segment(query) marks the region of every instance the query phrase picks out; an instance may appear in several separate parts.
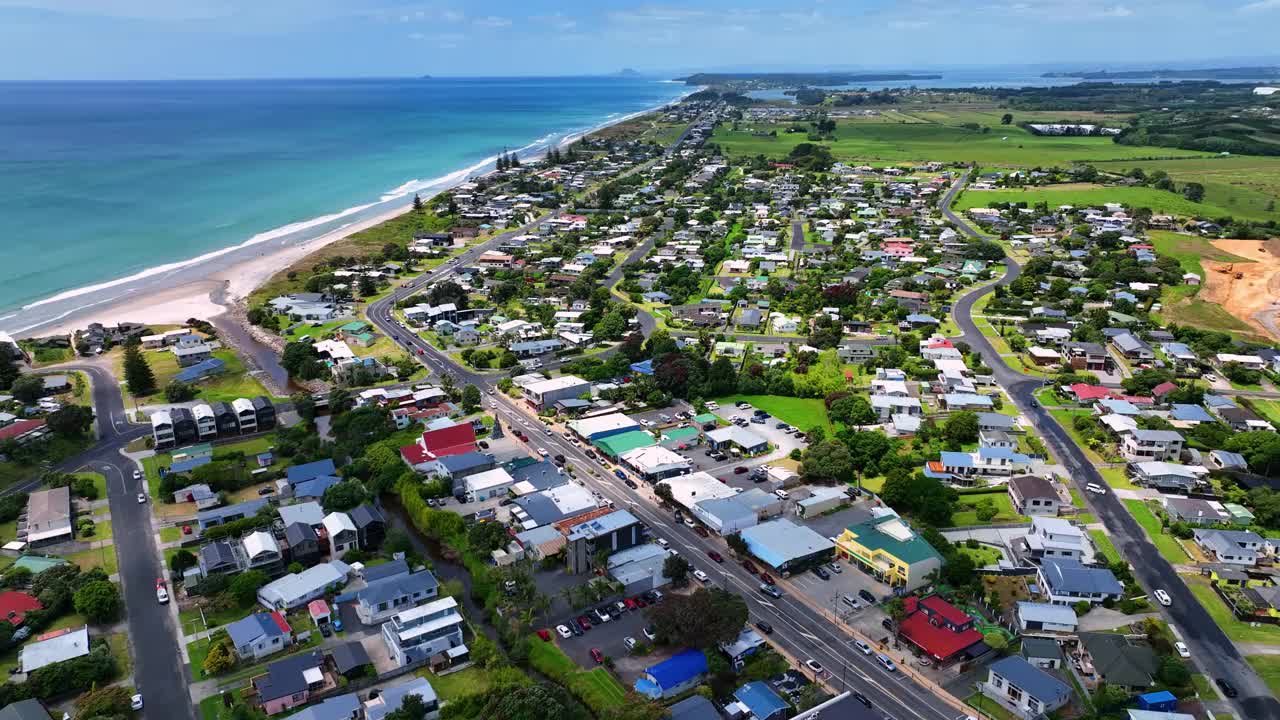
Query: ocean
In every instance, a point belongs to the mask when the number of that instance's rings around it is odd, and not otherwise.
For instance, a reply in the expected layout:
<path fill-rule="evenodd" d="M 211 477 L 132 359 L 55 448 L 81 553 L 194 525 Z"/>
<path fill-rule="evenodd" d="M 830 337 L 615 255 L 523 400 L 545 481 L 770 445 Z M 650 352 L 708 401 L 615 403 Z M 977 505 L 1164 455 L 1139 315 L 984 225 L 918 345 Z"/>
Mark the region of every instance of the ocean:
<path fill-rule="evenodd" d="M 625 116 L 667 103 L 690 90 L 686 86 L 649 78 L 518 78 L 211 81 L 104 83 L 0 83 L 0 215 L 9 229 L 0 245 L 0 329 L 16 332 L 86 304 L 106 302 L 141 281 L 246 244 L 302 242 L 405 203 L 416 190 L 428 194 L 487 166 L 503 150 L 534 150 Z"/>

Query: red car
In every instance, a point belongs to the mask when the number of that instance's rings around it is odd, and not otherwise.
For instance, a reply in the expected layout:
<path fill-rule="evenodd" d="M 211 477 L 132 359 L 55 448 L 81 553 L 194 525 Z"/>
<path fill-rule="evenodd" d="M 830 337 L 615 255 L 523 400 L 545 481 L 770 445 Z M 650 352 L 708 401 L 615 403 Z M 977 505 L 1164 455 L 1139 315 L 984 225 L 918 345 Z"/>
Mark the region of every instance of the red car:
<path fill-rule="evenodd" d="M 738 466 L 734 468 L 734 474 L 745 474 L 750 470 L 745 466 Z"/>
<path fill-rule="evenodd" d="M 638 596 L 632 600 L 638 608 L 644 608 L 648 606 L 647 601 L 642 597 Z"/>
<path fill-rule="evenodd" d="M 760 579 L 766 584 L 770 585 L 774 585 L 776 584 L 773 578 L 769 574 L 761 572 Z"/>
<path fill-rule="evenodd" d="M 576 621 L 581 630 L 585 632 L 590 630 L 592 627 L 592 625 L 588 619 L 584 616 L 580 616 Z"/>
<path fill-rule="evenodd" d="M 757 567 L 749 560 L 742 560 L 742 567 L 748 572 L 752 575 L 756 575 L 758 571 Z"/>
<path fill-rule="evenodd" d="M 598 664 L 602 664 L 604 661 L 604 657 L 601 651 L 597 648 L 593 648 L 589 651 L 591 656 Z"/>
<path fill-rule="evenodd" d="M 719 553 L 713 550 L 708 550 L 707 554 L 712 560 L 718 563 L 723 563 L 724 559 Z"/>
<path fill-rule="evenodd" d="M 544 629 L 536 630 L 538 636 L 543 640 L 547 642 L 551 642 L 551 636 L 548 630 Z"/>
<path fill-rule="evenodd" d="M 188 535 L 192 534 L 192 529 L 190 525 L 183 525 L 182 528 L 182 532 L 184 535 Z"/>
<path fill-rule="evenodd" d="M 630 611 L 636 610 L 639 606 L 635 600 L 628 598 L 623 601 L 626 608 Z"/>
<path fill-rule="evenodd" d="M 419 348 L 418 350 L 417 348 L 417 355 L 421 356 L 425 354 L 423 349 Z"/>

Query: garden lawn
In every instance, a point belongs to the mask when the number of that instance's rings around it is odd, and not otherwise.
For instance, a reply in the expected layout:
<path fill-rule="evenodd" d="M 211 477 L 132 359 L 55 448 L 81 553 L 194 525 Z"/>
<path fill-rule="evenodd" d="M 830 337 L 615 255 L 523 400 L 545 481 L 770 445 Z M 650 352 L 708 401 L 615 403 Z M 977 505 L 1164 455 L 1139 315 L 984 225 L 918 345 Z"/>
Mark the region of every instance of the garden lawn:
<path fill-rule="evenodd" d="M 250 398 L 268 394 L 263 385 L 253 376 L 246 371 L 242 362 L 233 350 L 219 350 L 212 353 L 213 357 L 223 360 L 225 364 L 225 372 L 195 384 L 198 391 L 198 397 L 211 402 L 230 402 L 240 398 Z"/>
<path fill-rule="evenodd" d="M 162 527 L 159 532 L 160 538 L 162 542 L 176 542 L 181 540 L 181 530 L 177 527 Z"/>
<path fill-rule="evenodd" d="M 996 702 L 979 692 L 972 695 L 965 699 L 966 704 L 978 710 L 981 717 L 992 718 L 995 720 L 1020 720 L 1014 715 Z"/>
<path fill-rule="evenodd" d="M 733 395 L 715 400 L 723 407 L 731 407 L 738 402 L 747 402 L 757 409 L 763 410 L 778 420 L 790 424 L 807 432 L 816 426 L 822 426 L 829 437 L 833 436 L 835 429 L 827 414 L 825 404 L 822 400 L 769 395 Z"/>
<path fill-rule="evenodd" d="M 1247 661 L 1265 682 L 1273 694 L 1280 693 L 1280 656 L 1270 655 L 1253 655 L 1245 657 Z"/>
<path fill-rule="evenodd" d="M 588 671 L 579 673 L 571 677 L 569 684 L 570 689 L 583 699 L 587 706 L 598 710 L 621 707 L 626 701 L 626 692 L 622 685 L 603 667 L 598 667 Z"/>
<path fill-rule="evenodd" d="M 1255 399 L 1251 399 L 1253 404 L 1259 413 L 1266 419 L 1274 424 L 1280 423 L 1280 401 L 1275 400 Z"/>
<path fill-rule="evenodd" d="M 1216 624 L 1232 641 L 1280 645 L 1280 625 L 1260 624 L 1256 627 L 1237 619 L 1229 608 L 1210 585 L 1207 578 L 1199 575 L 1180 575 L 1182 579 L 1204 607 Z"/>
<path fill-rule="evenodd" d="M 976 567 L 983 567 L 996 564 L 1002 557 L 1001 553 L 997 549 L 986 547 L 970 548 L 961 544 L 956 546 L 959 552 L 969 556 L 973 561 Z"/>
<path fill-rule="evenodd" d="M 78 472 L 73 475 L 78 478 L 88 478 L 92 480 L 97 491 L 97 499 L 107 499 L 107 489 L 105 476 L 99 473 L 89 472 Z"/>
<path fill-rule="evenodd" d="M 1108 535 L 1103 530 L 1087 530 L 1096 552 L 1106 558 L 1108 562 L 1113 562 L 1121 559 L 1120 555 Z"/>
<path fill-rule="evenodd" d="M 1123 500 L 1125 505 L 1138 523 L 1143 527 L 1153 544 L 1163 557 L 1171 563 L 1186 563 L 1189 559 L 1185 551 L 1173 536 L 1163 533 L 1161 523 L 1144 501 L 1135 499 Z"/>
<path fill-rule="evenodd" d="M 492 680 L 488 672 L 480 667 L 475 665 L 457 672 L 439 676 L 424 670 L 419 672 L 420 676 L 428 679 L 440 700 L 444 703 L 469 695 L 486 693 L 492 685 Z"/>
<path fill-rule="evenodd" d="M 1073 423 L 1074 418 L 1078 416 L 1092 416 L 1091 412 L 1086 409 L 1050 409 L 1049 412 L 1076 444 L 1095 464 L 1103 462 L 1102 458 L 1084 442 L 1083 438 L 1075 429 Z"/>
<path fill-rule="evenodd" d="M 1205 675 L 1198 673 L 1192 673 L 1192 684 L 1201 700 L 1216 700 L 1220 697 L 1211 681 Z"/>
<path fill-rule="evenodd" d="M 1021 522 L 1029 521 L 1027 517 L 1017 514 L 1012 507 L 1007 492 L 984 494 L 960 495 L 958 509 L 953 515 L 952 526 L 959 527 L 993 524 Z M 978 519 L 976 508 L 979 502 L 986 499 L 992 500 L 997 510 L 997 515 L 991 519 L 983 521 Z"/>
<path fill-rule="evenodd" d="M 96 567 L 102 567 L 109 576 L 118 572 L 118 566 L 114 545 L 108 545 L 101 548 L 90 549 L 67 555 L 65 559 L 78 565 L 83 572 Z"/>
<path fill-rule="evenodd" d="M 1112 489 L 1139 490 L 1139 486 L 1133 484 L 1127 475 L 1124 467 L 1105 467 L 1097 469 L 1103 478 Z"/>

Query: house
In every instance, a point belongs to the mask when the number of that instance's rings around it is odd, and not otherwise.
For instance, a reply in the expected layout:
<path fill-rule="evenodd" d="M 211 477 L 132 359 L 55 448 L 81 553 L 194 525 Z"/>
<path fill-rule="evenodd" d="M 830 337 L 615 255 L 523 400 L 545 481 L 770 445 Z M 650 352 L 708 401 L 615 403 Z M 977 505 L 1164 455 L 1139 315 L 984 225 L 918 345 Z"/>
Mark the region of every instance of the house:
<path fill-rule="evenodd" d="M 197 343 L 199 344 L 173 346 L 169 350 L 175 357 L 179 367 L 190 367 L 207 361 L 211 358 L 212 346 L 206 343 Z"/>
<path fill-rule="evenodd" d="M 734 692 L 735 703 L 730 704 L 745 712 L 744 717 L 750 717 L 756 720 L 780 720 L 786 717 L 791 705 L 776 694 L 765 681 L 756 680 L 747 683 Z"/>
<path fill-rule="evenodd" d="M 694 694 L 666 708 L 670 714 L 670 720 L 723 720 L 723 716 L 711 701 L 700 695 Z"/>
<path fill-rule="evenodd" d="M 366 650 L 360 641 L 353 640 L 332 647 L 331 656 L 336 671 L 341 675 L 350 679 L 363 675 L 365 670 L 373 663 Z"/>
<path fill-rule="evenodd" d="M 1066 520 L 1054 517 L 1037 516 L 1032 518 L 1032 526 L 1025 535 L 1014 539 L 1011 544 L 1015 553 L 1025 560 L 1038 564 L 1046 558 L 1067 558 L 1083 562 L 1086 545 L 1084 533 L 1081 529 Z"/>
<path fill-rule="evenodd" d="M 11 703 L 0 710 L 0 720 L 51 720 L 51 716 L 39 699 L 29 698 Z M 713 720 L 719 720 L 718 716 Z"/>
<path fill-rule="evenodd" d="M 1072 690 L 1066 683 L 1034 666 L 1022 657 L 1010 656 L 999 660 L 988 667 L 988 677 L 981 687 L 982 694 L 996 701 L 1016 715 L 1027 720 L 1034 720 L 1043 717 L 1068 703 L 1072 695 Z"/>
<path fill-rule="evenodd" d="M 319 559 L 321 554 L 318 535 L 310 524 L 295 522 L 285 526 L 285 539 L 286 545 L 284 549 L 285 558 L 290 563 L 297 562 L 308 567 L 316 563 Z"/>
<path fill-rule="evenodd" d="M 1092 604 L 1099 604 L 1108 599 L 1119 600 L 1123 594 L 1123 587 L 1110 570 L 1087 567 L 1081 564 L 1079 560 L 1068 558 L 1045 557 L 1037 574 L 1042 593 L 1049 602 L 1054 604 L 1071 605 L 1081 601 L 1086 601 Z"/>
<path fill-rule="evenodd" d="M 364 705 L 365 720 L 382 720 L 401 708 L 405 698 L 411 695 L 416 695 L 421 699 L 426 712 L 423 720 L 436 720 L 439 716 L 440 703 L 434 690 L 427 678 L 415 677 L 407 681 L 383 689 L 377 698 L 368 700 Z"/>
<path fill-rule="evenodd" d="M 1245 531 L 1210 529 L 1194 529 L 1193 538 L 1197 545 L 1217 562 L 1233 565 L 1252 566 L 1256 564 L 1259 554 L 1263 552 L 1264 541 L 1262 537 L 1251 531 Z"/>
<path fill-rule="evenodd" d="M 693 470 L 690 461 L 674 451 L 660 445 L 647 447 L 637 448 L 622 453 L 617 457 L 622 464 L 633 471 L 644 481 L 651 483 L 670 477 L 687 474 Z"/>
<path fill-rule="evenodd" d="M 1231 516 L 1220 503 L 1197 498 L 1175 497 L 1164 498 L 1164 507 L 1171 520 L 1175 522 L 1182 522 L 1192 525 L 1209 525 L 1230 522 Z"/>
<path fill-rule="evenodd" d="M 463 640 L 462 628 L 465 622 L 458 609 L 457 601 L 451 597 L 444 597 L 429 603 L 395 614 L 382 625 L 381 634 L 391 657 L 398 667 L 428 661 L 440 654 L 450 658 L 465 655 L 467 650 Z"/>
<path fill-rule="evenodd" d="M 386 531 L 386 522 L 380 510 L 370 504 L 366 503 L 351 510 L 348 514 L 356 528 L 358 547 L 362 550 L 371 551 L 380 547 L 385 537 Z"/>
<path fill-rule="evenodd" d="M 836 538 L 836 557 L 849 560 L 879 580 L 895 587 L 900 587 L 909 592 L 926 584 L 926 577 L 933 571 L 941 568 L 943 563 L 941 555 L 900 517 L 890 515 L 849 526 Z"/>
<path fill-rule="evenodd" d="M 1067 363 L 1073 370 L 1098 371 L 1106 371 L 1110 358 L 1105 348 L 1101 344 L 1089 342 L 1068 342 L 1063 345 L 1063 352 Z"/>
<path fill-rule="evenodd" d="M 328 537 L 330 557 L 335 560 L 340 559 L 342 555 L 349 550 L 358 549 L 358 534 L 355 526 L 349 515 L 339 512 L 331 512 L 323 518 L 323 525 Z"/>
<path fill-rule="evenodd" d="M 534 382 L 523 387 L 523 396 L 526 402 L 533 408 L 538 411 L 554 406 L 556 402 L 564 399 L 575 398 L 590 392 L 590 382 L 574 376 L 562 376 L 556 378 Z"/>
<path fill-rule="evenodd" d="M 455 488 L 455 492 L 465 497 L 467 502 L 479 502 L 508 495 L 515 483 L 514 478 L 502 466 L 493 469 L 464 477 L 460 483 Z"/>
<path fill-rule="evenodd" d="M 649 666 L 635 683 L 635 690 L 642 695 L 656 700 L 670 698 L 684 693 L 700 684 L 709 672 L 707 658 L 701 650 L 686 649 L 659 663 Z"/>
<path fill-rule="evenodd" d="M 1074 634 L 1078 625 L 1078 620 L 1072 608 L 1068 606 L 1040 602 L 1018 601 L 1016 611 L 1017 620 L 1020 628 L 1023 632 L 1048 632 L 1070 634 Z"/>
<path fill-rule="evenodd" d="M 18 539 L 33 547 L 70 541 L 73 536 L 70 491 L 68 486 L 54 488 L 32 492 L 28 495 L 25 528 L 18 530 Z"/>
<path fill-rule="evenodd" d="M 241 542 L 241 549 L 247 562 L 245 570 L 259 570 L 270 576 L 275 576 L 281 574 L 284 568 L 283 557 L 279 547 L 273 535 L 265 531 L 259 530 L 246 535 Z"/>
<path fill-rule="evenodd" d="M 1139 462 L 1151 460 L 1160 461 L 1176 460 L 1182 451 L 1184 439 L 1180 433 L 1172 430 L 1154 430 L 1138 429 L 1123 436 L 1120 446 L 1121 454 L 1131 462 Z"/>
<path fill-rule="evenodd" d="M 271 610 L 288 610 L 296 608 L 324 595 L 329 591 L 339 589 L 346 584 L 351 567 L 337 559 L 308 568 L 301 573 L 291 573 L 271 582 L 259 589 L 257 596 L 259 603 Z"/>
<path fill-rule="evenodd" d="M 1141 485 L 1165 492 L 1187 492 L 1193 489 L 1199 484 L 1201 476 L 1208 473 L 1202 468 L 1161 461 L 1136 462 L 1129 466 L 1135 481 Z"/>
<path fill-rule="evenodd" d="M 201 546 L 197 555 L 198 566 L 202 577 L 207 577 L 238 572 L 241 570 L 240 563 L 230 541 L 220 540 Z"/>
<path fill-rule="evenodd" d="M 1146 689 L 1153 684 L 1159 661 L 1153 649 L 1121 634 L 1100 632 L 1081 632 L 1079 636 L 1081 646 L 1087 655 L 1086 668 L 1092 668 L 1094 679 L 1135 691 Z"/>
<path fill-rule="evenodd" d="M 405 462 L 415 469 L 424 472 L 429 472 L 438 459 L 445 456 L 470 453 L 477 451 L 475 431 L 470 423 L 458 423 L 452 425 L 424 431 L 416 443 L 400 448 L 400 453 Z"/>
<path fill-rule="evenodd" d="M 354 720 L 359 717 L 361 705 L 358 695 L 354 693 L 345 693 L 340 695 L 326 697 L 318 703 L 306 707 L 291 715 L 291 720 Z"/>
<path fill-rule="evenodd" d="M 263 508 L 268 507 L 270 500 L 263 498 L 223 507 L 214 508 L 197 513 L 196 522 L 202 531 L 214 526 L 241 519 L 256 514 Z"/>
<path fill-rule="evenodd" d="M 940 460 L 927 462 L 924 471 L 926 476 L 937 478 L 953 484 L 968 485 L 977 484 L 977 479 L 987 477 L 1004 477 L 1027 472 L 1031 466 L 1030 456 L 1014 452 L 1006 448 L 987 448 L 981 447 L 972 452 L 960 452 L 946 451 L 940 452 Z"/>
<path fill-rule="evenodd" d="M 1066 660 L 1062 648 L 1058 641 L 1049 638 L 1037 637 L 1023 637 L 1021 656 L 1034 666 L 1038 668 L 1051 670 L 1064 668 Z M 1065 612 L 1072 613 L 1071 609 L 1054 606 L 1049 606 Z"/>
<path fill-rule="evenodd" d="M 435 463 L 430 473 L 455 482 L 462 478 L 475 473 L 492 469 L 495 465 L 495 458 L 491 455 L 477 451 L 440 457 Z"/>
<path fill-rule="evenodd" d="M 307 704 L 311 695 L 337 686 L 336 681 L 326 673 L 323 653 L 317 650 L 296 655 L 269 664 L 266 673 L 250 679 L 250 685 L 256 692 L 256 698 L 264 713 L 269 716 L 284 712 L 294 707 Z"/>
<path fill-rule="evenodd" d="M 292 630 L 284 616 L 278 611 L 270 612 L 255 612 L 226 626 L 226 631 L 231 640 L 233 651 L 239 660 L 252 662 L 280 651 L 292 644 Z"/>
<path fill-rule="evenodd" d="M 26 613 L 45 609 L 43 604 L 35 597 L 25 592 L 8 590 L 0 593 L 0 621 L 6 621 L 16 629 L 24 623 Z"/>
<path fill-rule="evenodd" d="M 1111 343 L 1121 355 L 1131 360 L 1144 362 L 1155 359 L 1154 351 L 1146 342 L 1127 332 L 1111 337 Z"/>
<path fill-rule="evenodd" d="M 1062 501 L 1052 482 L 1042 477 L 1029 475 L 1010 478 L 1007 489 L 1014 511 L 1022 515 L 1038 515 L 1057 516 Z"/>
<path fill-rule="evenodd" d="M 90 641 L 87 625 L 76 629 L 69 628 L 49 632 L 39 636 L 18 648 L 18 662 L 16 668 L 18 672 L 29 673 L 47 666 L 88 655 L 90 651 Z"/>
<path fill-rule="evenodd" d="M 367 585 L 363 588 L 340 597 L 340 602 L 353 597 L 356 614 L 365 625 L 374 625 L 382 623 L 399 613 L 435 599 L 438 593 L 439 583 L 431 572 L 425 570 L 412 574 L 405 560 L 396 560 L 390 563 L 365 568 L 364 575 Z"/>

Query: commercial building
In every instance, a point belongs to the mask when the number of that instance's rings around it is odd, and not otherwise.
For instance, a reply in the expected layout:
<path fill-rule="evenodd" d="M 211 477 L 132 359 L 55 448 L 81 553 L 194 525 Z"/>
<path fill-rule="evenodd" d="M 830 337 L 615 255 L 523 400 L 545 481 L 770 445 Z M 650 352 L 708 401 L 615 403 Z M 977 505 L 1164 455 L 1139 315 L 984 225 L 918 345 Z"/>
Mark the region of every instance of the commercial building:
<path fill-rule="evenodd" d="M 665 478 L 687 474 L 692 468 L 691 462 L 677 453 L 660 445 L 654 445 L 634 449 L 621 453 L 618 457 L 619 462 L 632 471 L 642 480 L 652 483 Z"/>
<path fill-rule="evenodd" d="M 562 376 L 532 383 L 523 388 L 524 399 L 533 408 L 540 411 L 553 406 L 560 400 L 578 397 L 590 391 L 590 382 L 574 376 Z"/>
<path fill-rule="evenodd" d="M 736 451 L 743 455 L 750 456 L 756 455 L 768 451 L 768 443 L 767 439 L 745 428 L 735 425 L 732 425 L 705 433 L 709 445 L 712 449 L 719 450 Z"/>
<path fill-rule="evenodd" d="M 466 476 L 461 480 L 460 489 L 467 502 L 478 502 L 507 495 L 515 484 L 514 478 L 504 469 L 500 467 Z M 460 488 L 455 488 L 456 494 Z"/>
<path fill-rule="evenodd" d="M 976 629 L 974 618 L 952 605 L 940 596 L 931 595 L 922 599 L 910 596 L 905 599 L 904 605 L 905 617 L 899 624 L 898 634 L 920 649 L 938 664 L 945 664 L 957 659 L 972 659 L 980 656 L 990 649 L 983 641 L 982 633 Z"/>
<path fill-rule="evenodd" d="M 903 519 L 895 515 L 886 515 L 866 522 L 850 526 L 837 538 L 836 544 L 838 556 L 850 560 L 882 582 L 911 591 L 926 584 L 925 578 L 934 570 L 942 568 L 943 560 L 940 554 Z"/>
<path fill-rule="evenodd" d="M 607 562 L 609 576 L 624 586 L 626 595 L 630 596 L 665 586 L 671 581 L 663 573 L 664 564 L 670 553 L 657 545 L 646 543 L 610 555 Z"/>
<path fill-rule="evenodd" d="M 807 497 L 798 501 L 795 507 L 795 511 L 798 517 L 805 518 L 816 517 L 824 513 L 837 508 L 841 505 L 849 502 L 850 498 L 844 486 L 826 487 L 819 486 L 810 488 L 811 494 Z"/>
<path fill-rule="evenodd" d="M 610 554 L 633 547 L 642 542 L 641 522 L 628 510 L 618 510 L 570 527 L 566 535 L 566 560 L 568 571 L 576 574 L 598 569 L 593 567 L 594 558 L 600 551 Z"/>
<path fill-rule="evenodd" d="M 640 429 L 640 424 L 627 416 L 620 413 L 611 413 L 588 418 L 585 418 L 568 423 L 568 428 L 583 440 L 590 442 L 614 435 Z"/>
<path fill-rule="evenodd" d="M 594 445 L 603 453 L 610 458 L 618 458 L 626 452 L 640 448 L 656 445 L 654 437 L 648 432 L 636 430 L 612 435 L 592 441 Z"/>
<path fill-rule="evenodd" d="M 831 541 L 807 527 L 794 524 L 789 520 L 779 518 L 741 530 L 740 536 L 746 543 L 751 554 L 772 568 L 786 575 L 831 560 L 835 546 Z"/>

